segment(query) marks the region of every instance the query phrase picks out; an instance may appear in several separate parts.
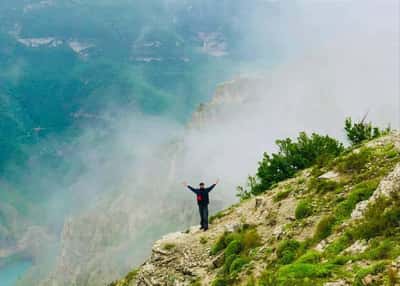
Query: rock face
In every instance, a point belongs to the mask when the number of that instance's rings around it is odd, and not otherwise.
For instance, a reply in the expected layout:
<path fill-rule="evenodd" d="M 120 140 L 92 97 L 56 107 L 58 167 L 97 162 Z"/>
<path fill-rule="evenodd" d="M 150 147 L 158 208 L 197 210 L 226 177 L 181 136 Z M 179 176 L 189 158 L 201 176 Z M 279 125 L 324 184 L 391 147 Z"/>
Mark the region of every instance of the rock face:
<path fill-rule="evenodd" d="M 163 237 L 154 244 L 149 258 L 138 268 L 130 273 L 123 279 L 113 282 L 111 286 L 154 285 L 173 285 L 177 286 L 202 285 L 245 285 L 252 279 L 264 279 L 262 273 L 274 264 L 273 272 L 289 271 L 291 266 L 301 264 L 309 273 L 303 275 L 310 281 L 310 285 L 339 286 L 354 285 L 356 280 L 365 285 L 383 285 L 385 279 L 400 279 L 400 258 L 378 260 L 378 262 L 368 260 L 368 253 L 374 253 L 377 241 L 362 239 L 348 242 L 337 255 L 341 259 L 348 257 L 345 263 L 334 264 L 329 256 L 324 257 L 328 248 L 332 251 L 332 246 L 338 247 L 338 241 L 343 238 L 344 230 L 354 227 L 363 219 L 362 213 L 356 221 L 348 215 L 326 238 L 318 242 L 310 240 L 318 230 L 320 219 L 333 212 L 338 203 L 328 204 L 329 196 L 313 193 L 308 200 L 313 200 L 314 214 L 304 219 L 293 218 L 296 207 L 310 189 L 309 181 L 313 178 L 309 171 L 305 170 L 292 179 L 279 183 L 277 187 L 263 194 L 244 201 L 219 213 L 213 221 L 208 231 L 202 232 L 196 225 L 185 231 L 172 233 Z M 232 278 L 228 284 L 213 284 L 226 272 L 227 254 L 228 248 L 221 252 L 213 253 L 212 250 L 221 238 L 239 234 L 245 226 L 252 226 L 259 235 L 262 243 L 251 251 L 251 255 L 243 271 Z M 400 162 L 382 179 L 377 189 L 365 203 L 370 204 L 380 196 L 389 196 L 399 192 L 399 178 Z M 285 243 L 295 240 L 313 245 L 308 252 L 296 260 L 289 261 L 280 266 L 278 249 Z M 343 174 L 329 169 L 319 180 L 333 180 L 345 184 L 343 197 L 347 198 L 353 187 L 343 182 Z M 340 272 L 328 272 L 319 277 L 311 275 L 313 265 L 332 267 Z M 376 147 L 382 142 L 399 143 L 399 138 L 395 134 L 374 141 Z M 278 199 L 278 194 L 287 189 L 291 190 L 285 198 Z M 264 285 L 298 285 L 296 284 L 277 284 Z M 345 270 L 346 274 L 342 278 L 340 273 Z M 321 257 L 322 258 L 311 258 L 313 254 Z M 400 147 L 396 152 L 400 159 Z M 399 248 L 394 241 L 392 247 Z M 384 267 L 377 268 L 380 262 Z M 311 262 L 315 259 L 319 262 Z M 319 202 L 324 202 L 322 206 Z"/>
<path fill-rule="evenodd" d="M 287 218 L 293 214 L 294 210 L 294 200 L 288 200 L 285 206 L 274 205 L 272 196 L 265 196 L 263 205 L 258 208 L 254 208 L 260 198 L 250 200 L 233 209 L 221 218 L 206 232 L 201 231 L 197 225 L 184 232 L 173 233 L 163 237 L 154 244 L 151 256 L 140 268 L 136 281 L 128 285 L 165 285 L 170 278 L 175 282 L 167 285 L 190 285 L 200 276 L 204 285 L 211 285 L 213 277 L 213 273 L 217 271 L 224 259 L 223 254 L 215 257 L 210 255 L 210 250 L 214 241 L 225 232 L 233 232 L 237 231 L 245 224 L 258 225 L 258 231 L 263 234 L 264 240 L 273 239 L 274 235 L 272 226 L 264 225 L 266 212 L 276 211 L 279 223 L 283 225 L 291 221 Z M 305 231 L 311 232 L 312 226 Z"/>
<path fill-rule="evenodd" d="M 400 165 L 398 165 L 385 179 L 381 181 L 378 187 L 369 200 L 359 202 L 356 206 L 351 215 L 352 219 L 357 219 L 361 218 L 364 212 L 369 205 L 376 201 L 376 199 L 383 196 L 388 197 L 395 193 L 400 193 Z M 397 139 L 397 135 L 396 136 L 394 142 L 398 143 Z M 400 145 L 395 145 L 398 146 Z"/>
<path fill-rule="evenodd" d="M 191 120 L 188 125 L 188 129 L 200 129 L 204 127 L 212 126 L 213 124 L 220 123 L 225 118 L 234 116 L 235 110 L 239 110 L 245 104 L 253 99 L 263 91 L 265 91 L 267 85 L 267 81 L 265 78 L 253 77 L 239 77 L 237 79 L 223 83 L 218 86 L 214 95 L 210 102 L 204 104 L 200 104 L 196 111 L 194 113 Z"/>
<path fill-rule="evenodd" d="M 33 260 L 38 258 L 43 252 L 46 246 L 53 245 L 56 241 L 56 239 L 52 233 L 45 227 L 36 225 L 32 222 L 20 216 L 15 208 L 11 206 L 0 202 L 0 215 L 3 220 L 1 225 L 0 223 L 0 266 L 11 257 L 26 257 Z"/>

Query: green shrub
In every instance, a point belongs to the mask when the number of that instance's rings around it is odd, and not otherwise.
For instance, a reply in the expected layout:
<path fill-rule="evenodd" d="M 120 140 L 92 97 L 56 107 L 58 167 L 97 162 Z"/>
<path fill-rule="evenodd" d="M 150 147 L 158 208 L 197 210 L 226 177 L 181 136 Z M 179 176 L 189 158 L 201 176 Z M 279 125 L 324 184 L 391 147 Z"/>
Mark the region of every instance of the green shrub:
<path fill-rule="evenodd" d="M 228 256 L 226 254 L 225 257 L 223 266 L 223 270 L 222 268 L 224 274 L 229 274 L 230 268 L 231 265 L 236 258 L 241 257 L 236 254 L 232 254 Z"/>
<path fill-rule="evenodd" d="M 225 249 L 227 245 L 225 240 L 228 234 L 225 232 L 217 239 L 216 243 L 212 246 L 211 250 L 211 254 L 214 255 L 218 253 L 224 249 Z"/>
<path fill-rule="evenodd" d="M 265 270 L 267 271 L 262 272 L 260 277 L 259 278 L 258 282 L 258 286 L 276 286 L 278 285 L 277 276 L 274 272 Z"/>
<path fill-rule="evenodd" d="M 286 251 L 283 251 L 279 260 L 280 263 L 285 265 L 288 264 L 292 263 L 296 258 L 296 252 L 288 250 L 284 250 Z"/>
<path fill-rule="evenodd" d="M 252 249 L 261 245 L 261 238 L 255 229 L 252 229 L 247 231 L 243 234 L 242 241 L 243 248 L 246 252 Z"/>
<path fill-rule="evenodd" d="M 317 241 L 319 241 L 328 237 L 332 232 L 333 227 L 336 221 L 336 219 L 332 216 L 329 215 L 322 218 L 318 224 L 314 235 L 314 239 Z"/>
<path fill-rule="evenodd" d="M 244 201 L 248 199 L 254 194 L 255 194 L 255 189 L 258 188 L 257 178 L 253 176 L 248 176 L 247 183 L 247 188 L 240 186 L 237 187 L 237 192 L 236 196 L 240 198 L 240 201 Z"/>
<path fill-rule="evenodd" d="M 348 218 L 358 202 L 369 199 L 370 197 L 376 189 L 380 181 L 379 179 L 369 180 L 370 181 L 363 182 L 355 186 L 354 187 L 345 200 L 338 205 L 335 211 L 335 214 L 338 219 L 344 219 Z"/>
<path fill-rule="evenodd" d="M 251 276 L 247 279 L 246 286 L 256 286 L 256 282 L 253 276 Z"/>
<path fill-rule="evenodd" d="M 351 236 L 346 232 L 344 234 L 337 239 L 335 240 L 326 247 L 325 252 L 329 255 L 337 255 L 349 246 L 350 246 L 353 241 L 352 240 Z"/>
<path fill-rule="evenodd" d="M 287 190 L 280 191 L 275 195 L 273 199 L 275 201 L 273 202 L 278 202 L 288 197 L 291 192 L 291 190 L 289 189 L 285 189 Z"/>
<path fill-rule="evenodd" d="M 381 243 L 377 242 L 372 243 L 371 247 L 364 253 L 363 257 L 364 257 L 371 260 L 377 260 L 390 258 L 391 251 L 394 245 L 391 241 L 386 239 L 380 242 Z"/>
<path fill-rule="evenodd" d="M 334 267 L 333 265 L 329 264 L 320 264 L 298 263 L 293 263 L 295 264 L 285 265 L 278 270 L 279 281 L 281 279 L 295 278 L 293 279 L 310 278 L 321 278 L 330 276 Z"/>
<path fill-rule="evenodd" d="M 369 163 L 372 159 L 373 161 L 372 151 L 370 148 L 366 148 L 364 147 L 359 150 L 352 152 L 348 155 L 344 157 L 340 158 L 340 159 L 337 166 L 338 171 L 342 173 L 348 174 L 352 174 L 359 173 L 365 169 L 368 162 Z"/>
<path fill-rule="evenodd" d="M 212 283 L 212 286 L 227 286 L 228 284 L 227 279 L 225 277 L 217 276 Z"/>
<path fill-rule="evenodd" d="M 398 194 L 393 194 L 392 198 L 386 198 L 382 197 L 377 199 L 374 203 L 368 206 L 364 214 L 364 220 L 358 225 L 354 228 L 352 232 L 355 237 L 358 238 L 370 239 L 371 238 L 382 235 L 388 237 L 394 234 L 396 230 L 400 225 L 400 199 Z"/>
<path fill-rule="evenodd" d="M 295 215 L 296 219 L 300 219 L 305 218 L 313 214 L 313 209 L 311 203 L 307 200 L 303 200 L 305 201 L 300 201 L 295 210 Z"/>
<path fill-rule="evenodd" d="M 390 126 L 386 129 L 382 130 L 377 127 L 373 127 L 371 123 L 366 123 L 363 118 L 363 120 L 359 121 L 361 122 L 353 123 L 351 118 L 346 118 L 345 122 L 345 126 L 346 136 L 353 146 L 354 145 L 362 143 L 363 141 L 370 140 L 389 133 L 390 131 Z"/>
<path fill-rule="evenodd" d="M 247 258 L 241 257 L 237 257 L 231 264 L 229 270 L 230 275 L 238 273 L 243 267 L 244 266 L 249 263 L 249 259 Z"/>
<path fill-rule="evenodd" d="M 308 188 L 314 190 L 315 190 L 316 193 L 325 193 L 334 191 L 340 187 L 340 185 L 338 182 L 331 180 L 315 178 L 311 179 L 308 185 Z"/>
<path fill-rule="evenodd" d="M 240 241 L 242 240 L 242 233 L 236 232 L 232 232 L 234 233 L 228 233 L 224 238 L 224 242 L 226 246 L 230 244 L 231 242 L 235 240 Z"/>
<path fill-rule="evenodd" d="M 371 266 L 364 268 L 363 268 L 356 272 L 355 279 L 353 285 L 359 286 L 363 286 L 364 284 L 362 281 L 363 278 L 369 274 L 375 275 L 384 271 L 386 266 L 385 265 L 382 261 Z"/>
<path fill-rule="evenodd" d="M 323 136 L 313 133 L 310 138 L 306 133 L 302 132 L 299 135 L 296 143 L 289 138 L 282 140 L 277 140 L 276 143 L 279 149 L 278 153 L 269 155 L 265 152 L 263 160 L 259 163 L 259 167 L 256 175 L 258 180 L 258 184 L 254 185 L 251 191 L 253 195 L 258 194 L 268 189 L 274 184 L 291 177 L 298 171 L 311 166 L 321 160 L 327 160 L 327 158 L 334 158 L 344 151 L 343 145 L 336 140 L 328 136 Z"/>
<path fill-rule="evenodd" d="M 248 256 L 251 250 L 261 244 L 261 239 L 256 230 L 256 229 L 248 225 L 244 225 L 242 228 L 232 233 L 225 233 L 219 237 L 214 246 L 212 247 L 211 254 L 215 254 L 224 250 L 224 259 L 222 268 L 218 277 L 214 281 L 215 283 L 230 283 L 241 270 L 245 264 L 249 262 Z M 214 284 L 219 285 L 221 284 Z"/>
<path fill-rule="evenodd" d="M 393 149 L 388 150 L 385 155 L 386 155 L 386 159 L 391 159 L 396 157 L 400 155 L 398 150 L 394 149 L 396 148 L 391 148 Z"/>
<path fill-rule="evenodd" d="M 300 247 L 301 246 L 299 242 L 295 240 L 289 239 L 291 240 L 285 240 L 280 243 L 277 248 L 276 253 L 280 263 L 283 264 L 288 264 L 294 261 L 296 257 L 297 253 L 297 251 Z"/>
<path fill-rule="evenodd" d="M 321 259 L 321 255 L 318 251 L 314 250 L 309 250 L 303 255 L 298 258 L 296 262 L 299 263 L 308 263 L 315 264 L 319 263 Z"/>
<path fill-rule="evenodd" d="M 229 243 L 230 244 L 226 247 L 225 252 L 225 257 L 228 257 L 234 254 L 239 254 L 243 248 L 241 241 L 235 240 L 234 240 Z"/>
<path fill-rule="evenodd" d="M 201 286 L 201 283 L 199 279 L 195 279 L 197 280 L 191 282 L 190 286 Z"/>
<path fill-rule="evenodd" d="M 330 259 L 330 263 L 336 265 L 345 265 L 348 261 L 353 260 L 353 257 L 351 256 L 344 256 L 340 255 L 335 257 L 331 260 Z"/>
<path fill-rule="evenodd" d="M 163 249 L 166 250 L 171 250 L 175 248 L 176 247 L 175 244 L 171 243 L 167 243 L 163 245 Z"/>

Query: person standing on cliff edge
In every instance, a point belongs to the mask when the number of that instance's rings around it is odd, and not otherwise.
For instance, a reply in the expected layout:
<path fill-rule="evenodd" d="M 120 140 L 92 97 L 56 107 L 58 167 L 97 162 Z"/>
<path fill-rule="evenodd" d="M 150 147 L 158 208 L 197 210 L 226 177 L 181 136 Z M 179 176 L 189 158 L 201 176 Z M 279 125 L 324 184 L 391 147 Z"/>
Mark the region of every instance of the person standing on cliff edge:
<path fill-rule="evenodd" d="M 197 202 L 199 210 L 200 218 L 200 225 L 201 225 L 200 229 L 207 231 L 208 227 L 208 211 L 209 197 L 209 193 L 219 182 L 219 178 L 214 184 L 206 188 L 204 183 L 202 182 L 199 184 L 199 188 L 194 188 L 186 183 L 187 182 L 183 182 L 183 185 L 196 194 Z"/>

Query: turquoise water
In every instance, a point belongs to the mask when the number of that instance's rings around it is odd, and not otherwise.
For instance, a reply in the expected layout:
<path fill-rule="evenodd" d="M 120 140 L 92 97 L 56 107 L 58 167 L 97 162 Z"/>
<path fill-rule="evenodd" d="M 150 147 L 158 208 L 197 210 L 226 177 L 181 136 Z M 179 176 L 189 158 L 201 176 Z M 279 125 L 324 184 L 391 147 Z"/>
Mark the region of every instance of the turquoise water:
<path fill-rule="evenodd" d="M 31 267 L 32 263 L 29 261 L 17 261 L 6 265 L 4 267 L 0 268 L 0 285 L 3 286 L 14 286 L 15 284 L 22 275 Z"/>

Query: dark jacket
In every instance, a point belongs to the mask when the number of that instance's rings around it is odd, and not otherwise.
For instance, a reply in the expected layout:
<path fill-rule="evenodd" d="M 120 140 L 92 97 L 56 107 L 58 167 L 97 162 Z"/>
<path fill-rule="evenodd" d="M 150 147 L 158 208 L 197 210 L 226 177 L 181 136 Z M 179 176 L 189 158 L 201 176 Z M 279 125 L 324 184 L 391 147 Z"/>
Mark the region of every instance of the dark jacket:
<path fill-rule="evenodd" d="M 196 194 L 197 199 L 197 203 L 200 205 L 208 205 L 209 203 L 209 192 L 217 185 L 215 184 L 212 185 L 206 188 L 201 189 L 199 188 L 194 188 L 188 185 L 187 187 L 193 192 Z"/>

